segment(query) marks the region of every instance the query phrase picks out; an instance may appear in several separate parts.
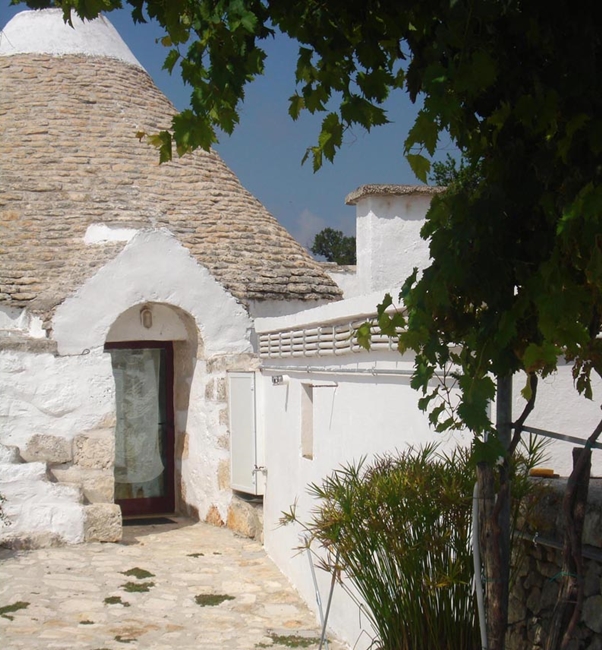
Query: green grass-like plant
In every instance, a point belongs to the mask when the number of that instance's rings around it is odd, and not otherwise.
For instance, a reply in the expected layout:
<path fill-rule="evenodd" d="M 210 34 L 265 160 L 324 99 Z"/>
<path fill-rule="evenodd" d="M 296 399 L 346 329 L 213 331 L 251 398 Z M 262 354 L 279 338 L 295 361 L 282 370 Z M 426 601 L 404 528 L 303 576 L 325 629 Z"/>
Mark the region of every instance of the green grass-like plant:
<path fill-rule="evenodd" d="M 130 577 L 134 577 L 141 580 L 147 578 L 154 577 L 156 575 L 146 570 L 142 569 L 138 567 L 133 568 L 128 570 L 120 573 L 126 576 Z"/>
<path fill-rule="evenodd" d="M 155 586 L 155 583 L 151 581 L 148 582 L 128 582 L 122 585 L 121 584 L 121 588 L 130 593 L 143 592 L 148 592 L 151 588 Z"/>
<path fill-rule="evenodd" d="M 223 594 L 200 594 L 195 597 L 195 602 L 200 606 L 216 606 L 226 601 L 235 599 L 234 597 L 229 595 Z"/>
<path fill-rule="evenodd" d="M 121 635 L 117 635 L 113 638 L 118 642 L 120 643 L 127 644 L 132 643 L 138 639 L 134 638 L 131 638 L 125 637 Z"/>
<path fill-rule="evenodd" d="M 273 633 L 268 633 L 271 640 L 271 644 L 260 643 L 256 644 L 256 648 L 270 648 L 274 646 L 283 646 L 293 648 L 306 648 L 319 643 L 321 638 L 317 637 L 307 637 L 295 634 L 289 635 L 280 635 Z"/>
<path fill-rule="evenodd" d="M 305 529 L 307 548 L 315 541 L 322 549 L 317 561 L 322 568 L 336 575 L 345 588 L 345 577 L 352 583 L 363 601 L 363 607 L 377 635 L 371 648 L 378 650 L 476 650 L 480 645 L 475 594 L 473 588 L 473 563 L 471 546 L 473 489 L 476 478 L 470 450 L 458 448 L 447 456 L 439 452 L 436 445 L 428 445 L 422 448 L 378 456 L 368 462 L 365 458 L 337 469 L 321 483 L 310 485 L 308 493 L 319 501 L 307 522 L 299 521 L 294 506 L 283 516 L 281 523 L 298 522 Z M 531 440 L 514 462 L 513 501 L 514 525 L 520 502 L 531 490 L 527 477 L 530 468 L 542 459 L 542 447 Z"/>
<path fill-rule="evenodd" d="M 18 601 L 12 604 L 0 607 L 0 616 L 12 621 L 14 617 L 10 615 L 10 614 L 20 610 L 25 609 L 31 604 L 25 601 Z"/>
<path fill-rule="evenodd" d="M 345 574 L 358 591 L 367 608 L 366 612 L 377 635 L 375 647 L 384 650 L 468 650 L 479 647 L 478 627 L 472 581 L 473 574 L 470 541 L 472 495 L 474 476 L 467 453 L 459 450 L 447 458 L 437 453 L 435 446 L 428 446 L 422 449 L 377 457 L 368 464 L 365 459 L 335 471 L 320 484 L 311 485 L 308 492 L 320 501 L 306 527 L 309 543 L 315 539 L 325 551 L 320 562 L 323 568 L 341 577 Z M 293 510 L 284 517 L 284 522 L 296 518 Z"/>
<path fill-rule="evenodd" d="M 126 602 L 128 601 L 123 601 L 120 596 L 109 596 L 104 599 L 104 603 L 108 605 L 112 605 L 117 604 L 121 605 L 124 607 L 130 607 L 130 603 Z"/>

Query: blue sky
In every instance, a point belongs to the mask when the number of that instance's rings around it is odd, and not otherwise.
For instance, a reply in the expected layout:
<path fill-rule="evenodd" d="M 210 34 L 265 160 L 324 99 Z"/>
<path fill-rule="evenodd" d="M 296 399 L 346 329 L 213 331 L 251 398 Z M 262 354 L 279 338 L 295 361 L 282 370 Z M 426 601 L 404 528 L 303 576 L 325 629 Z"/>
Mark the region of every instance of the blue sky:
<path fill-rule="evenodd" d="M 266 74 L 248 86 L 238 125 L 232 136 L 224 135 L 216 149 L 241 181 L 304 246 L 308 246 L 317 232 L 327 226 L 342 230 L 347 234 L 355 234 L 355 207 L 345 205 L 345 196 L 360 185 L 374 183 L 393 183 L 414 184 L 416 180 L 403 156 L 403 143 L 417 111 L 403 92 L 389 99 L 387 106 L 391 123 L 367 133 L 360 129 L 346 136 L 344 145 L 332 164 L 326 162 L 322 169 L 314 174 L 310 162 L 300 165 L 306 148 L 316 142 L 322 116 L 304 115 L 296 123 L 288 116 L 288 99 L 295 90 L 294 74 L 296 59 L 296 44 L 282 35 L 266 42 Z M 180 110 L 187 106 L 189 93 L 179 77 L 177 66 L 171 76 L 161 68 L 167 49 L 154 41 L 163 34 L 155 24 L 133 24 L 128 9 L 111 12 L 108 17 L 158 86 Z M 9 6 L 9 0 L 0 0 L 0 26 L 4 26 L 9 19 L 26 6 Z"/>

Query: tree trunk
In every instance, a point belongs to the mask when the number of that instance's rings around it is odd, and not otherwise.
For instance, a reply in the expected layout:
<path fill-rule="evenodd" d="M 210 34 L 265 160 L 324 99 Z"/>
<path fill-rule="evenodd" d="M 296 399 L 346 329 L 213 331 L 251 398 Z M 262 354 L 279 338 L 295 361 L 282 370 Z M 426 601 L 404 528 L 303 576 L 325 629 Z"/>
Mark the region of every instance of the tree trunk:
<path fill-rule="evenodd" d="M 502 533 L 496 513 L 495 475 L 493 467 L 487 463 L 478 463 L 477 468 L 477 476 L 479 487 L 480 521 L 480 541 L 482 562 L 484 571 L 486 622 L 488 645 L 488 650 L 503 650 L 507 617 L 507 599 L 504 595 L 505 590 L 502 577 L 504 573 L 500 540 Z"/>
<path fill-rule="evenodd" d="M 498 614 L 499 618 L 498 625 L 501 631 L 499 648 L 503 649 L 508 620 L 510 567 L 511 523 L 511 493 L 510 476 L 512 432 L 512 375 L 498 378 L 497 394 L 496 425 L 498 436 L 508 454 L 505 460 L 499 467 L 499 485 L 495 511 L 496 520 L 499 527 L 500 569 L 500 605 Z"/>
<path fill-rule="evenodd" d="M 478 463 L 477 468 L 477 478 L 479 486 L 480 520 L 480 542 L 485 581 L 485 603 L 488 646 L 488 650 L 504 650 L 508 616 L 510 549 L 510 487 L 508 465 L 508 458 L 503 463 L 495 467 L 487 463 Z M 512 435 L 512 376 L 497 378 L 497 405 L 496 422 L 497 434 L 505 449 L 510 447 Z M 499 490 L 496 496 L 495 471 L 499 467 Z"/>
<path fill-rule="evenodd" d="M 564 650 L 568 647 L 572 634 L 580 619 L 583 599 L 582 534 L 586 508 L 591 467 L 591 449 L 573 449 L 573 470 L 569 479 L 563 501 L 563 511 L 565 519 L 565 527 L 563 551 L 562 579 L 560 591 L 553 613 L 545 650 Z"/>

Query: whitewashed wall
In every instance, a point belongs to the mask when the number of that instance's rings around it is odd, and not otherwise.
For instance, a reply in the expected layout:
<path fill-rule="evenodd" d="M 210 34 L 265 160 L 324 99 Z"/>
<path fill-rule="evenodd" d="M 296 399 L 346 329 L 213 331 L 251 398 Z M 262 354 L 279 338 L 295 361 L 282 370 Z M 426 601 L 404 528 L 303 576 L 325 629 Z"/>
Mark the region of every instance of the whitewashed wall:
<path fill-rule="evenodd" d="M 306 556 L 295 554 L 300 528 L 293 525 L 278 527 L 280 515 L 296 502 L 299 518 L 307 520 L 313 503 L 305 490 L 310 483 L 318 483 L 328 474 L 343 463 L 357 461 L 362 457 L 437 441 L 445 448 L 453 445 L 470 443 L 470 437 L 462 434 L 435 434 L 429 428 L 427 418 L 417 407 L 418 394 L 409 385 L 412 357 L 382 349 L 369 352 L 347 352 L 333 355 L 323 351 L 319 356 L 269 357 L 262 355 L 262 412 L 266 450 L 267 484 L 264 506 L 266 550 L 311 606 L 315 607 L 314 590 Z M 531 426 L 587 437 L 601 417 L 599 406 L 578 396 L 572 386 L 569 367 L 562 367 L 558 374 L 541 382 L 536 410 L 528 422 Z M 372 295 L 331 304 L 288 317 L 258 319 L 255 324 L 259 338 L 267 333 L 323 326 L 327 331 L 329 324 L 350 322 L 373 312 L 383 294 L 377 292 Z M 364 633 L 358 645 L 354 646 L 360 635 L 358 609 L 337 586 L 330 619 L 332 629 L 354 647 L 367 648 L 370 638 Z M 313 459 L 304 458 L 302 446 L 302 414 L 303 384 L 313 384 Z M 565 476 L 571 469 L 571 444 L 552 443 L 549 448 L 550 460 L 544 465 Z M 524 405 L 518 380 L 514 397 L 514 417 L 518 416 Z M 329 584 L 328 577 L 318 570 L 322 597 L 325 602 Z M 602 472 L 602 452 L 594 451 L 594 474 Z M 273 375 L 283 375 L 284 383 L 272 386 Z M 599 396 L 602 392 L 599 381 L 596 392 Z M 369 368 L 374 374 L 360 372 Z"/>
<path fill-rule="evenodd" d="M 183 400 L 176 394 L 176 427 L 181 434 L 176 454 L 182 498 L 191 514 L 217 522 L 226 520 L 232 495 L 229 485 L 229 450 L 227 415 L 226 370 L 254 368 L 250 319 L 244 307 L 216 281 L 169 233 L 162 231 L 142 231 L 134 235 L 122 251 L 57 308 L 51 326 L 55 352 L 27 352 L 31 348 L 30 319 L 15 313 L 5 314 L 5 327 L 13 344 L 0 355 L 0 423 L 0 444 L 17 447 L 22 457 L 38 464 L 47 461 L 58 480 L 82 479 L 82 493 L 71 499 L 81 511 L 79 528 L 56 517 L 33 516 L 21 519 L 2 534 L 25 532 L 24 526 L 37 533 L 42 529 L 67 541 L 81 541 L 83 494 L 99 494 L 104 506 L 112 499 L 112 465 L 91 468 L 105 483 L 91 486 L 90 471 L 85 479 L 75 466 L 74 441 L 85 432 L 103 430 L 105 454 L 110 454 L 115 411 L 114 385 L 109 355 L 103 352 L 105 341 L 152 340 L 175 340 L 176 371 L 188 384 Z M 5 508 L 13 516 L 39 487 L 32 474 L 31 490 L 14 490 L 4 484 L 0 488 L 10 499 Z M 145 304 L 153 310 L 153 328 L 143 328 L 138 313 Z M 21 322 L 22 349 L 14 345 Z M 30 446 L 37 446 L 34 457 L 26 458 Z M 103 240 L 91 240 L 88 245 L 103 245 Z M 52 446 L 60 447 L 61 453 L 54 457 Z M 28 472 L 21 466 L 21 479 Z"/>
<path fill-rule="evenodd" d="M 400 286 L 412 272 L 414 267 L 424 268 L 429 260 L 428 245 L 419 236 L 433 195 L 438 189 L 420 186 L 388 186 L 368 185 L 359 188 L 347 197 L 346 203 L 356 205 L 357 289 L 356 295 L 364 295 L 374 291 L 396 285 Z"/>
<path fill-rule="evenodd" d="M 198 333 L 198 343 L 187 408 L 176 411 L 179 427 L 186 435 L 180 454 L 184 499 L 203 520 L 213 507 L 213 516 L 226 520 L 231 493 L 224 479 L 219 480 L 220 467 L 222 478 L 229 463 L 225 385 L 226 359 L 251 354 L 251 322 L 245 309 L 166 231 L 139 232 L 127 245 L 122 253 L 104 267 L 58 309 L 53 323 L 54 335 L 61 352 L 73 352 L 104 345 L 105 340 L 180 340 L 187 337 L 182 319 L 165 320 L 170 308 L 176 308 L 189 317 Z M 145 331 L 136 317 L 137 308 L 152 302 L 156 315 L 151 330 Z M 129 318 L 122 316 L 133 308 L 134 316 Z"/>
<path fill-rule="evenodd" d="M 83 542 L 85 517 L 82 492 L 77 486 L 53 483 L 47 469 L 50 462 L 62 465 L 73 460 L 73 440 L 86 432 L 112 425 L 114 416 L 114 386 L 110 361 L 99 349 L 85 355 L 58 357 L 51 353 L 32 353 L 22 349 L 0 351 L 0 446 L 5 450 L 0 455 L 0 492 L 7 500 L 3 508 L 12 525 L 0 528 L 0 539 L 21 539 L 23 544 L 46 545 L 62 541 L 72 543 Z"/>
<path fill-rule="evenodd" d="M 556 374 L 539 381 L 535 409 L 526 422 L 527 426 L 546 430 L 583 439 L 588 438 L 602 418 L 601 402 L 602 398 L 602 380 L 596 376 L 592 376 L 593 399 L 589 400 L 580 395 L 575 388 L 572 377 L 572 366 L 560 363 Z M 573 443 L 551 439 L 545 446 L 546 459 L 544 466 L 552 469 L 561 476 L 568 476 L 572 469 L 572 455 Z M 516 376 L 513 389 L 513 419 L 517 418 L 524 409 L 525 401 L 520 392 L 525 383 L 522 376 Z M 594 449 L 592 453 L 592 476 L 602 476 L 602 450 Z"/>
<path fill-rule="evenodd" d="M 380 351 L 368 353 L 349 353 L 338 356 L 322 356 L 287 358 L 263 358 L 261 407 L 266 445 L 267 486 L 264 500 L 265 546 L 268 553 L 311 606 L 315 607 L 314 588 L 306 555 L 296 553 L 301 530 L 297 525 L 277 526 L 282 513 L 296 503 L 299 517 L 306 520 L 313 504 L 305 489 L 310 483 L 319 482 L 329 473 L 343 463 L 358 461 L 362 457 L 435 441 L 449 446 L 462 442 L 463 435 L 435 434 L 429 430 L 426 419 L 417 407 L 417 394 L 408 386 L 412 360 L 396 352 Z M 334 320 L 345 321 L 373 312 L 381 294 L 332 304 L 287 318 L 256 320 L 257 333 L 314 325 Z M 337 585 L 329 625 L 335 633 L 353 646 L 360 634 L 358 609 Z M 303 457 L 301 403 L 304 384 L 313 385 L 313 461 Z M 324 604 L 329 590 L 329 576 L 318 570 L 317 574 Z M 272 376 L 283 374 L 285 384 L 272 386 Z M 367 648 L 370 639 L 364 634 L 357 648 Z M 376 374 L 362 374 L 361 370 L 371 370 Z M 395 372 L 400 374 L 378 374 L 381 372 Z"/>
<path fill-rule="evenodd" d="M 91 353 L 84 355 L 57 357 L 49 353 L 34 354 L 24 351 L 2 351 L 0 358 L 0 401 L 1 443 L 25 450 L 28 440 L 35 434 L 50 433 L 71 441 L 76 434 L 98 427 L 114 414 L 114 387 L 110 359 L 97 349 Z"/>

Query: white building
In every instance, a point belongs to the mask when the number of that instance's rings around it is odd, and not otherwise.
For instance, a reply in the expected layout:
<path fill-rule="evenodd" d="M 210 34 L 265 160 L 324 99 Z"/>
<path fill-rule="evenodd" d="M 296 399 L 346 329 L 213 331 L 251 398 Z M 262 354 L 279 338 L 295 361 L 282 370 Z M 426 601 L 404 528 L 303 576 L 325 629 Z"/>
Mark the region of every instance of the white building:
<path fill-rule="evenodd" d="M 0 48 L 0 486 L 11 526 L 0 530 L 0 542 L 33 546 L 64 542 L 120 540 L 122 515 L 175 511 L 252 534 L 260 532 L 242 496 L 264 496 L 264 538 L 267 551 L 311 605 L 315 597 L 306 557 L 295 555 L 299 530 L 277 527 L 280 516 L 296 499 L 301 518 L 312 508 L 304 489 L 342 463 L 363 456 L 438 439 L 445 444 L 466 443 L 461 434 L 439 436 L 430 431 L 410 384 L 412 357 L 399 355 L 389 340 L 377 337 L 370 353 L 353 343 L 353 328 L 373 315 L 386 290 L 394 294 L 413 267 L 428 263 L 428 250 L 418 235 L 434 189 L 408 186 L 363 186 L 347 198 L 357 209 L 358 273 L 340 280 L 343 291 L 242 186 L 216 153 L 197 152 L 159 167 L 157 151 L 134 136 L 166 127 L 174 110 L 105 18 L 66 28 L 59 10 L 19 13 L 5 28 Z M 584 437 L 599 419 L 598 407 L 581 399 L 572 388 L 569 367 L 543 383 L 531 425 Z M 353 644 L 359 633 L 357 611 L 338 594 L 331 621 L 336 632 Z M 570 471 L 568 445 L 555 448 L 550 464 L 563 475 Z"/>
<path fill-rule="evenodd" d="M 229 518 L 231 501 L 226 371 L 256 369 L 253 320 L 257 315 L 283 313 L 341 297 L 339 288 L 236 178 L 216 153 L 199 152 L 160 166 L 156 149 L 136 137 L 137 131 L 153 132 L 168 125 L 174 110 L 106 19 L 66 26 L 59 9 L 20 13 L 5 27 L 0 46 L 0 199 L 2 263 L 0 270 L 0 415 L 3 456 L 0 490 L 8 499 L 5 509 L 13 523 L 2 536 L 28 538 L 30 544 L 120 538 L 122 512 L 139 513 L 175 510 L 220 524 Z"/>

